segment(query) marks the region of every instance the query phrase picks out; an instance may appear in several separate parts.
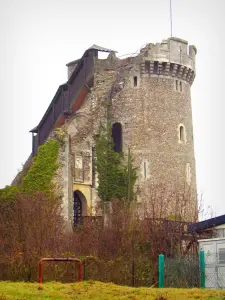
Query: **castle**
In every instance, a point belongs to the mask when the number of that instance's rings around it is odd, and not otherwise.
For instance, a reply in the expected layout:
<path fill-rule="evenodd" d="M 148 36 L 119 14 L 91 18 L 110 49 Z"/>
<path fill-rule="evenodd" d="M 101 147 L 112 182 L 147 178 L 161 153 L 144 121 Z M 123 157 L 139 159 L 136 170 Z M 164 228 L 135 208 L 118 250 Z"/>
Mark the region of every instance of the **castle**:
<path fill-rule="evenodd" d="M 155 44 L 149 43 L 137 53 L 125 58 L 118 58 L 115 51 L 94 45 L 85 51 L 82 57 L 67 64 L 68 70 L 68 81 L 64 84 L 60 85 L 46 112 L 37 127 L 31 130 L 33 138 L 32 149 L 32 156 L 36 155 L 38 146 L 44 143 L 52 134 L 54 128 L 62 127 L 65 133 L 64 147 L 59 156 L 60 167 L 57 176 L 63 199 L 63 212 L 68 221 L 76 225 L 80 216 L 88 216 L 94 214 L 94 207 L 98 200 L 96 189 L 98 183 L 97 176 L 93 170 L 94 142 L 94 137 L 97 133 L 100 121 L 104 119 L 104 103 L 110 98 L 112 106 L 112 133 L 116 151 L 126 151 L 130 146 L 135 166 L 138 166 L 138 178 L 135 186 L 138 191 L 138 203 L 141 203 L 148 198 L 149 189 L 152 182 L 166 186 L 174 186 L 185 184 L 191 193 L 188 205 L 195 208 L 197 204 L 196 180 L 191 103 L 191 86 L 195 77 L 195 56 L 197 51 L 195 46 L 189 46 L 187 41 L 172 37 Z M 98 59 L 99 52 L 108 52 L 108 57 L 104 59 Z"/>

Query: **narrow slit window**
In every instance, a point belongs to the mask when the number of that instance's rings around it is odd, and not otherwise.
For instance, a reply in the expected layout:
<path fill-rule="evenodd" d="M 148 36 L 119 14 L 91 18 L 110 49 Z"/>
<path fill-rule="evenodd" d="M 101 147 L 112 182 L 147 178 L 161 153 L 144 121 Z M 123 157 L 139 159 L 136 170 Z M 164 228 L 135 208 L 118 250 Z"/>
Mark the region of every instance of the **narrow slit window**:
<path fill-rule="evenodd" d="M 146 162 L 144 162 L 144 178 L 146 179 L 147 176 L 146 171 Z"/>
<path fill-rule="evenodd" d="M 133 77 L 134 83 L 134 87 L 137 87 L 137 76 L 135 76 Z"/>
<path fill-rule="evenodd" d="M 180 92 L 182 92 L 182 82 L 180 82 Z"/>
<path fill-rule="evenodd" d="M 178 90 L 178 80 L 176 80 L 176 90 Z"/>
<path fill-rule="evenodd" d="M 184 139 L 184 127 L 182 126 L 180 126 L 180 133 L 179 131 L 180 137 L 180 141 L 182 141 L 183 143 Z"/>

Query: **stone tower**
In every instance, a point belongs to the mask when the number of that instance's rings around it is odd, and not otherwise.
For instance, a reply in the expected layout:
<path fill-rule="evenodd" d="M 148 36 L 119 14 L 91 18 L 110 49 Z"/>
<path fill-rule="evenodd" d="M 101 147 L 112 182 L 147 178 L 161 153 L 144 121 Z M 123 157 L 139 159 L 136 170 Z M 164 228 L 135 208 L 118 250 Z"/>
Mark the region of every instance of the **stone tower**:
<path fill-rule="evenodd" d="M 97 185 L 97 178 L 93 171 L 94 135 L 97 134 L 100 121 L 104 120 L 104 104 L 107 99 L 111 101 L 113 136 L 117 151 L 122 149 L 126 155 L 129 147 L 138 170 L 138 179 L 136 185 L 139 206 L 148 200 L 153 186 L 159 186 L 170 193 L 174 194 L 174 204 L 170 205 L 164 217 L 169 217 L 177 213 L 175 206 L 178 193 L 182 198 L 182 193 L 188 191 L 188 198 L 185 205 L 190 209 L 186 216 L 190 220 L 194 219 L 194 210 L 197 206 L 196 178 L 191 103 L 191 86 L 195 77 L 195 56 L 197 52 L 195 46 L 189 46 L 187 41 L 173 37 L 156 44 L 148 44 L 140 50 L 140 54 L 133 54 L 123 59 L 117 58 L 114 51 L 94 45 L 85 52 L 82 58 L 68 64 L 68 82 L 61 86 L 62 92 L 58 90 L 55 97 L 62 94 L 67 105 L 62 114 L 55 118 L 54 126 L 64 128 L 66 133 L 65 146 L 60 156 L 61 162 L 61 168 L 58 175 L 62 186 L 65 216 L 74 223 L 78 222 L 79 215 L 88 216 L 94 213 L 94 207 L 98 200 L 96 189 Z M 107 59 L 99 59 L 97 54 L 102 51 L 109 52 Z M 41 122 L 34 132 L 41 133 Z M 167 201 L 168 194 L 164 193 L 164 200 Z M 54 100 L 57 104 L 59 100 Z"/>
<path fill-rule="evenodd" d="M 196 179 L 194 149 L 192 117 L 191 98 L 191 86 L 195 77 L 195 56 L 197 51 L 195 46 L 188 46 L 187 42 L 181 39 L 175 38 L 170 38 L 158 44 L 149 44 L 141 50 L 139 55 L 129 60 L 133 64 L 129 74 L 129 81 L 125 79 L 123 87 L 120 92 L 113 97 L 113 112 L 114 122 L 118 122 L 122 125 L 123 137 L 123 150 L 131 147 L 133 156 L 136 164 L 139 168 L 139 172 L 138 185 L 140 193 L 139 200 L 148 199 L 150 191 L 149 186 L 154 184 L 163 186 L 168 191 L 178 192 L 182 194 L 189 190 L 188 203 L 192 215 L 196 204 Z M 167 216 L 175 214 L 172 207 Z"/>

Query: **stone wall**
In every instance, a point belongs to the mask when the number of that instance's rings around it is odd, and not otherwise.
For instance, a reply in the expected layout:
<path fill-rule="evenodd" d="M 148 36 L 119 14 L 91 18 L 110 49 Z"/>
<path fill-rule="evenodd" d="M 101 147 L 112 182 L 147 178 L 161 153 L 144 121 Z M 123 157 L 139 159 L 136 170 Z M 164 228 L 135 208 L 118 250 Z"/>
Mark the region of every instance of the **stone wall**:
<path fill-rule="evenodd" d="M 94 84 L 79 110 L 66 120 L 65 128 L 69 137 L 69 152 L 67 162 L 70 162 L 71 177 L 74 184 L 72 189 L 79 188 L 79 184 L 84 185 L 89 189 L 85 193 L 90 195 L 90 199 L 87 199 L 90 214 L 94 212 L 94 207 L 98 200 L 94 184 L 97 178 L 93 178 L 92 149 L 94 142 L 93 136 L 97 134 L 100 121 L 104 122 L 105 114 L 105 103 L 110 99 L 112 103 L 112 122 L 120 122 L 123 130 L 123 148 L 125 156 L 130 146 L 135 165 L 138 167 L 138 179 L 136 185 L 138 192 L 138 201 L 142 203 L 149 200 L 149 194 L 153 185 L 162 187 L 175 195 L 174 201 L 176 202 L 177 194 L 182 194 L 188 190 L 188 198 L 186 204 L 190 211 L 197 206 L 196 197 L 196 179 L 192 120 L 191 97 L 190 89 L 195 76 L 195 60 L 196 48 L 190 45 L 188 54 L 187 41 L 171 38 L 159 44 L 150 44 L 143 48 L 137 56 L 119 60 L 112 52 L 106 60 L 95 60 Z M 176 213 L 174 204 L 168 208 L 167 217 Z M 72 191 L 69 196 L 68 211 L 72 210 Z M 190 219 L 194 218 L 193 211 L 186 215 Z M 183 127 L 182 138 L 180 141 L 180 127 Z M 65 179 L 71 188 L 71 182 Z M 65 178 L 69 176 L 67 171 Z M 70 218 L 73 213 L 69 212 Z"/>

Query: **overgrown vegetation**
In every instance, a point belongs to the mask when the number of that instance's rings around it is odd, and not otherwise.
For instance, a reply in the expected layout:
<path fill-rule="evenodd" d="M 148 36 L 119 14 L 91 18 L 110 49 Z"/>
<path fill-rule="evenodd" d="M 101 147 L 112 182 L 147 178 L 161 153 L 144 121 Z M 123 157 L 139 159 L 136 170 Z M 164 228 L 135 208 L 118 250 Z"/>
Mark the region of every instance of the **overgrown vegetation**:
<path fill-rule="evenodd" d="M 38 262 L 43 257 L 80 257 L 86 264 L 85 278 L 88 279 L 125 285 L 144 286 L 157 286 L 158 276 L 157 261 L 160 253 L 170 256 L 180 253 L 180 247 L 185 253 L 186 247 L 182 238 L 182 231 L 177 233 L 177 228 L 166 222 L 160 222 L 156 219 L 152 219 L 147 209 L 140 219 L 135 201 L 131 202 L 118 200 L 112 200 L 112 210 L 110 214 L 110 226 L 104 226 L 102 217 L 91 217 L 83 219 L 83 224 L 72 231 L 66 231 L 61 213 L 61 207 L 59 201 L 54 201 L 43 193 L 36 193 L 32 195 L 26 195 L 19 193 L 13 206 L 8 203 L 0 205 L 0 262 L 0 280 L 27 281 L 36 281 L 38 276 Z M 44 270 L 44 281 L 54 281 L 71 282 L 78 277 L 73 263 L 46 263 Z M 166 210 L 171 204 L 167 197 L 167 206 L 163 204 L 159 194 L 157 199 L 152 196 L 148 204 L 151 212 L 156 210 L 155 203 Z M 186 240 L 187 246 L 190 240 Z M 183 279 L 186 280 L 186 274 Z"/>
<path fill-rule="evenodd" d="M 58 201 L 51 201 L 54 200 L 43 193 L 36 193 L 32 195 L 27 195 L 18 193 L 12 206 L 9 202 L 1 203 L 0 208 L 0 280 L 11 280 L 16 281 L 20 280 L 29 281 L 37 281 L 37 264 L 41 257 L 51 255 L 57 255 L 58 248 L 63 230 L 63 220 L 62 220 L 60 204 Z"/>
<path fill-rule="evenodd" d="M 153 300 L 192 300 L 196 299 L 203 300 L 223 300 L 225 297 L 225 291 L 192 289 L 168 289 L 140 288 L 135 288 L 120 286 L 110 283 L 105 283 L 90 281 L 72 284 L 65 284 L 53 282 L 40 285 L 36 283 L 31 283 L 29 284 L 20 282 L 16 283 L 4 282 L 0 282 L 0 299 L 4 300 L 7 299 L 28 299 L 32 300 L 37 299 L 73 299 L 79 300 L 94 299 L 98 300 L 107 299 L 135 299 L 146 300 L 144 299 Z"/>
<path fill-rule="evenodd" d="M 97 188 L 98 194 L 101 200 L 107 202 L 116 199 L 126 199 L 130 200 L 130 201 L 134 199 L 134 185 L 137 178 L 136 170 L 133 166 L 131 157 L 130 156 L 130 151 L 128 154 L 128 162 L 125 162 L 124 155 L 122 151 L 118 153 L 113 150 L 114 145 L 112 137 L 112 128 L 108 121 L 106 125 L 100 124 L 99 132 L 95 139 L 95 146 L 96 152 L 95 165 L 98 176 L 98 182 L 99 184 Z"/>
<path fill-rule="evenodd" d="M 31 167 L 26 175 L 24 179 L 21 187 L 21 191 L 29 194 L 37 192 L 49 192 L 52 187 L 52 180 L 55 173 L 58 167 L 57 160 L 59 148 L 59 140 L 49 140 L 39 147 L 37 156 L 34 158 L 33 163 Z"/>
<path fill-rule="evenodd" d="M 45 143 L 39 147 L 37 156 L 33 160 L 33 162 L 29 168 L 24 177 L 21 181 L 19 186 L 7 186 L 0 190 L 0 203 L 9 202 L 14 202 L 18 195 L 18 193 L 31 194 L 38 192 L 48 193 L 52 191 L 52 180 L 55 173 L 58 167 L 57 160 L 60 145 L 60 141 L 56 140 L 49 140 Z"/>
<path fill-rule="evenodd" d="M 0 203 L 4 203 L 7 202 L 11 203 L 15 201 L 17 194 L 19 190 L 19 188 L 15 186 L 6 186 L 5 188 L 1 189 L 0 190 Z"/>

